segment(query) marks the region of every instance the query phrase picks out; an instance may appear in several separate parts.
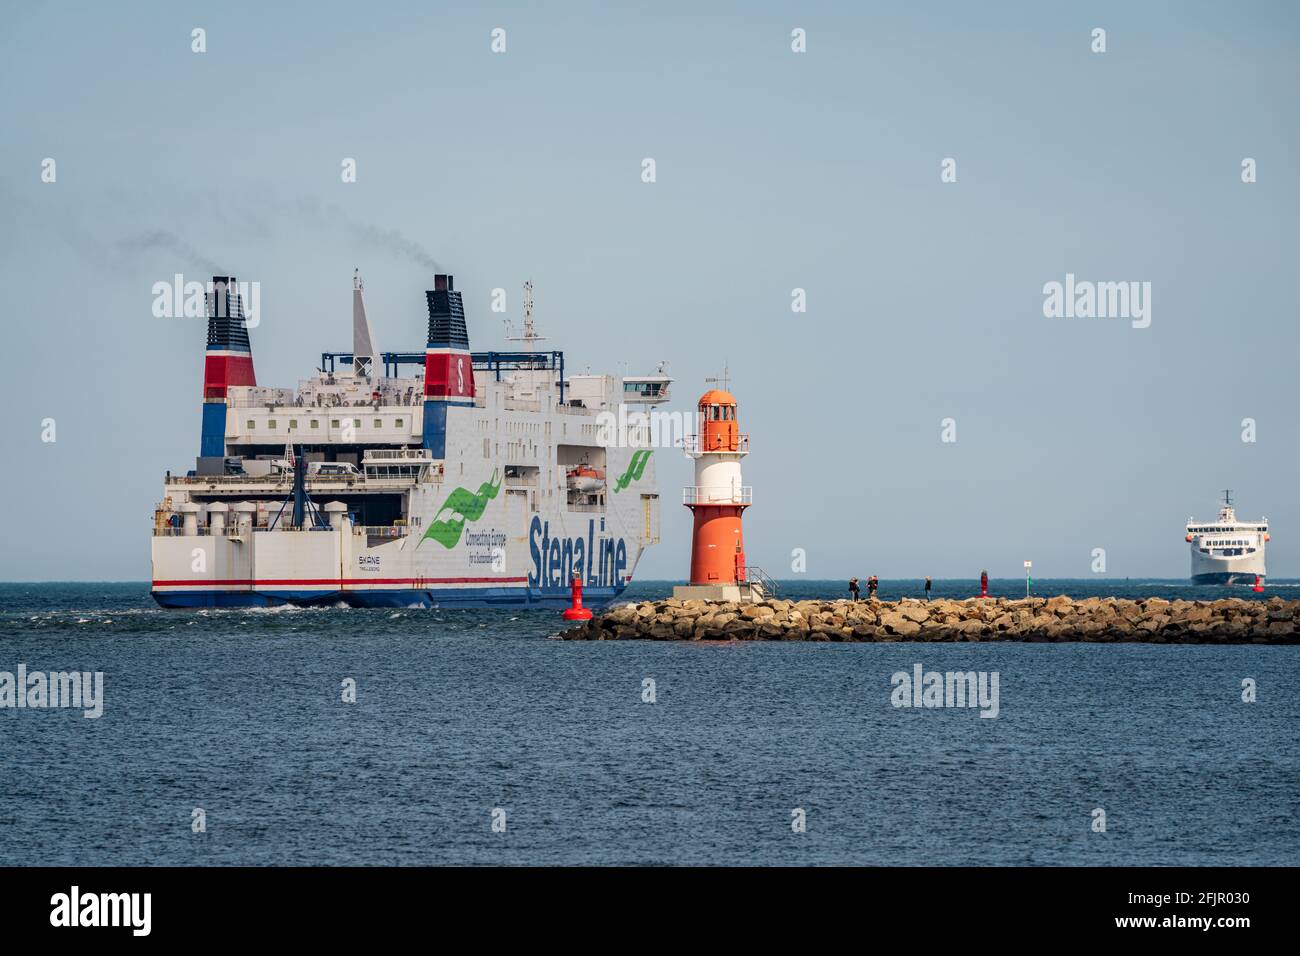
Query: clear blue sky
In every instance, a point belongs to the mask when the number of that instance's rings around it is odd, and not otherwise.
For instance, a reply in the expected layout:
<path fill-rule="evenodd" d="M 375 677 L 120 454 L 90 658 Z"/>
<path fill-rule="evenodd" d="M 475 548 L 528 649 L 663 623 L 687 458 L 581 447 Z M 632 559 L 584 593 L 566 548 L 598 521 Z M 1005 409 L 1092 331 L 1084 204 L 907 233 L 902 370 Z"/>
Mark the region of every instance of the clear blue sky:
<path fill-rule="evenodd" d="M 520 284 L 534 279 L 539 323 L 575 369 L 647 369 L 667 358 L 684 409 L 726 360 L 753 448 L 745 467 L 756 501 L 746 520 L 749 558 L 785 578 L 792 548 L 805 548 L 811 577 L 1018 574 L 1027 556 L 1040 576 L 1089 576 L 1092 548 L 1105 547 L 1110 575 L 1186 576 L 1185 519 L 1212 516 L 1218 489 L 1235 488 L 1242 515 L 1271 519 L 1270 573 L 1300 576 L 1300 524 L 1296 298 L 1300 9 L 1294 3 L 735 4 L 615 4 L 88 4 L 10 5 L 0 40 L 0 265 L 4 279 L 4 579 L 147 579 L 149 526 L 164 470 L 189 468 L 198 446 L 202 342 L 199 323 L 151 317 L 152 283 L 214 262 L 262 284 L 262 325 L 252 333 L 259 381 L 289 385 L 312 370 L 322 349 L 349 347 L 349 278 L 360 266 L 380 348 L 421 348 L 429 270 L 397 240 L 421 247 L 458 277 L 477 349 L 505 345 L 488 290 L 505 286 L 517 320 Z M 1153 325 L 1042 316 L 1043 284 L 1065 277 L 1152 282 Z M 678 578 L 686 572 L 689 517 L 675 502 L 690 463 L 660 455 L 664 542 L 645 557 L 638 576 Z M 1240 182 L 1242 157 L 1258 160 L 1258 183 Z M 208 53 L 190 52 L 192 28 L 207 28 Z M 57 419 L 58 443 L 40 443 L 42 418 Z M 342 158 L 358 160 L 358 183 L 340 182 Z M 939 182 L 942 158 L 957 159 L 958 182 Z M 792 288 L 807 289 L 808 313 L 791 314 Z M 492 28 L 507 30 L 507 54 L 489 51 Z M 807 54 L 790 52 L 792 28 L 807 30 Z M 1090 52 L 1092 28 L 1107 29 L 1107 53 Z M 57 183 L 40 182 L 42 158 L 57 159 Z M 658 182 L 641 183 L 641 158 L 656 159 Z M 1240 421 L 1257 419 L 1258 442 L 1242 443 Z M 943 418 L 957 420 L 957 443 L 940 443 Z"/>

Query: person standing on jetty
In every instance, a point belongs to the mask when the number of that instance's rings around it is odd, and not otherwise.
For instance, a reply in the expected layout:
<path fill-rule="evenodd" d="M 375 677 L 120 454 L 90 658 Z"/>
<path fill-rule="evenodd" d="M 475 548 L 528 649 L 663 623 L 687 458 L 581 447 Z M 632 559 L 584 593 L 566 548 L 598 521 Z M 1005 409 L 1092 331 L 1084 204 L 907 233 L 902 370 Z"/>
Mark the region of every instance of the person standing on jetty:
<path fill-rule="evenodd" d="M 924 585 L 925 599 L 927 603 L 931 600 L 932 582 L 931 576 L 926 576 Z"/>
<path fill-rule="evenodd" d="M 876 600 L 876 594 L 878 587 L 878 578 L 874 574 L 869 577 L 867 582 L 868 590 L 868 600 L 872 601 Z"/>
<path fill-rule="evenodd" d="M 853 577 L 849 580 L 848 589 L 851 595 L 851 601 L 858 602 L 860 595 L 859 578 Z"/>

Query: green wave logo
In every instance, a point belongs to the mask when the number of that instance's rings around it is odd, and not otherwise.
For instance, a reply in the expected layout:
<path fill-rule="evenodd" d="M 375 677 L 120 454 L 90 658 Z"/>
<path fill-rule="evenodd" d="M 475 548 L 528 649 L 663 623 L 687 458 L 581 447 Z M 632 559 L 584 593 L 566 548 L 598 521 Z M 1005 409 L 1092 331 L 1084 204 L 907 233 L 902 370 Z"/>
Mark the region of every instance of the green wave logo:
<path fill-rule="evenodd" d="M 459 542 L 466 523 L 478 520 L 484 512 L 489 502 L 496 498 L 502 484 L 498 472 L 494 471 L 491 479 L 480 485 L 477 494 L 459 486 L 452 491 L 425 532 L 421 542 L 431 538 L 448 549 L 454 548 Z M 450 517 L 443 519 L 444 513 Z"/>
<path fill-rule="evenodd" d="M 638 450 L 633 455 L 626 471 L 616 479 L 614 492 L 618 493 L 634 481 L 640 480 L 643 475 L 646 466 L 653 452 L 649 450 Z"/>

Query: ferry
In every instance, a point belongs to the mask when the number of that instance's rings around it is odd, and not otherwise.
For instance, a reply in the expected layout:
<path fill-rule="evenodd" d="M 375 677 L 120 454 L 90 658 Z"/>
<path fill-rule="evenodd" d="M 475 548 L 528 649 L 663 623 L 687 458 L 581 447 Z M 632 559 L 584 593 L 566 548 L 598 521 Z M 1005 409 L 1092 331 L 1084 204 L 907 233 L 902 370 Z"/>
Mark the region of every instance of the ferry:
<path fill-rule="evenodd" d="M 1254 583 L 1266 576 L 1265 549 L 1270 537 L 1266 517 L 1256 521 L 1238 521 L 1232 503 L 1230 489 L 1226 491 L 1217 518 L 1211 522 L 1199 522 L 1190 517 L 1186 529 L 1186 541 L 1189 545 L 1191 557 L 1191 580 L 1197 584 L 1221 584 Z"/>
<path fill-rule="evenodd" d="M 322 353 L 317 374 L 286 388 L 258 384 L 240 287 L 233 276 L 214 276 L 208 295 L 201 436 L 194 469 L 166 476 L 152 532 L 152 596 L 167 608 L 253 607 L 287 604 L 398 607 L 568 606 L 573 577 L 582 581 L 584 601 L 598 608 L 616 599 L 631 581 L 643 550 L 659 541 L 660 507 L 648 416 L 626 413 L 669 401 L 671 379 L 664 371 L 642 376 L 567 373 L 563 351 L 541 351 L 532 313 L 531 283 L 525 286 L 523 351 L 471 352 L 462 296 L 451 275 L 437 274 L 426 294 L 427 344 L 423 352 L 380 352 L 375 348 L 359 276 L 353 277 L 353 351 Z"/>

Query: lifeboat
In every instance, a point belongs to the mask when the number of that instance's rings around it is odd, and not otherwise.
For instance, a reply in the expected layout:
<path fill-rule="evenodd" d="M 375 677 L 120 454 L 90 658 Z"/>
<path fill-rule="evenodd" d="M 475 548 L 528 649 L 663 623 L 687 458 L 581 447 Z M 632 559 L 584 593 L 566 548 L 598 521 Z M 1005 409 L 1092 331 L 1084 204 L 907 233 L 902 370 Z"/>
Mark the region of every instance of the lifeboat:
<path fill-rule="evenodd" d="M 569 469 L 566 473 L 567 485 L 569 489 L 583 493 L 595 493 L 603 490 L 605 486 L 605 472 L 584 463 Z"/>

